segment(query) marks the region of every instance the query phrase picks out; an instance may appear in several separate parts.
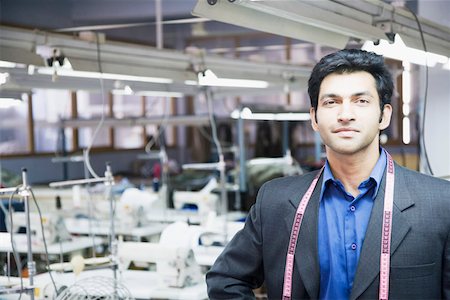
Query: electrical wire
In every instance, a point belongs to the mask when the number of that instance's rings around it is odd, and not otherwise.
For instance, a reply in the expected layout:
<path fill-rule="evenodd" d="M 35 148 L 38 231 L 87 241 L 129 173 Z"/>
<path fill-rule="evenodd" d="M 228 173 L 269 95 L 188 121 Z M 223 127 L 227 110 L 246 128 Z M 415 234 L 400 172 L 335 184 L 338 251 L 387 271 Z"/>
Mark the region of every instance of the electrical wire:
<path fill-rule="evenodd" d="M 93 254 L 92 252 L 93 257 L 96 257 L 96 251 L 97 247 L 95 239 L 96 236 L 93 231 L 93 226 L 92 224 L 94 216 L 93 209 L 94 206 L 90 189 L 90 185 L 88 185 L 86 189 L 87 189 L 88 193 L 87 192 L 88 198 L 88 226 L 89 236 L 92 240 L 92 246 Z"/>
<path fill-rule="evenodd" d="M 428 96 L 429 76 L 429 72 L 428 61 L 426 53 L 427 53 L 427 48 L 422 27 L 417 15 L 408 7 L 406 5 L 405 7 L 414 17 L 418 27 L 420 34 L 423 50 L 425 53 L 425 84 L 424 97 L 422 114 L 422 122 L 420 123 L 418 143 L 419 149 L 419 159 L 421 153 L 420 149 L 420 145 L 423 144 L 423 152 L 425 159 L 426 166 L 431 175 L 434 175 L 430 164 L 425 141 L 425 127 L 426 111 Z"/>
<path fill-rule="evenodd" d="M 224 234 L 224 244 L 226 244 L 228 237 L 227 220 L 226 216 L 228 209 L 228 203 L 226 187 L 225 170 L 225 165 L 223 152 L 222 147 L 218 138 L 217 133 L 217 128 L 215 120 L 213 116 L 212 97 L 212 93 L 209 87 L 204 87 L 204 90 L 207 102 L 208 109 L 208 113 L 211 127 L 212 137 L 217 150 L 219 164 L 220 178 L 221 193 L 222 207 L 222 212 L 224 215 L 224 226 L 223 230 Z"/>
<path fill-rule="evenodd" d="M 199 126 L 198 129 L 201 135 L 207 140 L 211 143 L 214 143 L 212 136 L 208 133 L 206 131 L 203 127 Z"/>
<path fill-rule="evenodd" d="M 99 34 L 97 33 L 96 37 L 97 55 L 97 59 L 98 67 L 100 75 L 101 95 L 102 99 L 102 111 L 101 118 L 93 134 L 89 144 L 87 148 L 83 154 L 84 158 L 84 162 L 90 174 L 95 178 L 100 178 L 96 173 L 92 167 L 90 163 L 90 151 L 97 136 L 104 123 L 105 117 L 105 97 L 106 99 L 104 88 L 104 84 L 101 60 L 101 54 L 99 40 Z"/>
<path fill-rule="evenodd" d="M 52 283 L 55 290 L 56 296 L 58 293 L 58 291 L 52 274 L 50 268 L 49 255 L 48 251 L 47 244 L 44 231 L 43 220 L 40 208 L 37 202 L 34 194 L 32 190 L 30 189 L 29 189 L 38 212 L 39 217 L 44 247 L 45 252 L 46 266 Z"/>
<path fill-rule="evenodd" d="M 207 102 L 209 121 L 210 119 L 211 130 L 212 134 L 212 138 L 217 149 L 217 151 L 219 158 L 223 156 L 223 153 L 221 145 L 217 135 L 217 130 L 216 123 L 213 116 L 212 100 L 212 96 L 211 91 L 207 86 L 204 90 Z"/>
<path fill-rule="evenodd" d="M 22 265 L 21 260 L 20 262 L 20 257 L 16 249 L 16 247 L 13 235 L 13 217 L 12 200 L 15 194 L 17 194 L 21 186 L 22 185 L 20 185 L 15 188 L 14 192 L 10 195 L 9 200 L 9 213 L 10 221 L 9 225 L 10 239 L 14 260 L 16 261 L 16 266 L 20 280 L 20 291 L 19 300 L 21 299 L 24 288 L 23 286 Z"/>
<path fill-rule="evenodd" d="M 164 133 L 168 124 L 169 114 L 169 99 L 166 99 L 166 102 L 164 108 L 163 116 L 164 116 L 156 135 L 151 138 L 144 147 L 144 151 L 147 153 L 150 153 L 151 149 L 161 137 Z"/>

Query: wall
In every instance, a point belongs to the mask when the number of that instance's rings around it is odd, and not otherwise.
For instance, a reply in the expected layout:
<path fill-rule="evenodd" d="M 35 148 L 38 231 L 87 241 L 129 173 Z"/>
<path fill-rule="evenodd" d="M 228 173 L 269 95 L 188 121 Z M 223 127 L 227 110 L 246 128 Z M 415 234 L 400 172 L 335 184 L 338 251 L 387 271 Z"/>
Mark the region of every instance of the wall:
<path fill-rule="evenodd" d="M 30 156 L 19 158 L 0 158 L 1 168 L 12 172 L 20 176 L 22 168 L 27 168 L 28 172 L 28 179 L 30 184 L 47 184 L 48 182 L 64 180 L 63 163 L 51 163 L 52 157 L 40 157 Z M 106 162 L 110 162 L 113 174 L 122 171 L 132 172 L 136 171 L 137 165 L 145 162 L 143 160 L 139 160 L 137 155 L 146 153 L 142 150 L 125 150 L 123 151 L 117 151 L 113 153 L 94 153 L 91 155 L 90 162 L 94 170 L 98 176 L 103 176 L 106 168 Z M 85 177 L 83 163 L 78 162 L 67 164 L 68 172 L 68 179 L 81 179 Z M 168 149 L 168 158 L 178 162 L 180 156 L 189 156 L 189 152 L 185 149 L 176 150 L 174 149 Z M 147 163 L 153 164 L 153 160 Z M 187 152 L 182 155 L 181 152 Z"/>
<path fill-rule="evenodd" d="M 429 68 L 428 104 L 426 108 L 425 131 L 425 142 L 431 166 L 433 171 L 436 176 L 443 176 L 450 175 L 450 74 L 450 70 L 442 70 L 442 68 Z M 437 23 L 450 27 L 450 20 L 447 15 L 450 10 L 450 1 L 443 0 L 431 1 L 423 1 L 419 1 L 418 10 L 420 15 Z M 421 68 L 420 91 L 418 95 L 424 95 L 425 90 L 425 68 Z"/>

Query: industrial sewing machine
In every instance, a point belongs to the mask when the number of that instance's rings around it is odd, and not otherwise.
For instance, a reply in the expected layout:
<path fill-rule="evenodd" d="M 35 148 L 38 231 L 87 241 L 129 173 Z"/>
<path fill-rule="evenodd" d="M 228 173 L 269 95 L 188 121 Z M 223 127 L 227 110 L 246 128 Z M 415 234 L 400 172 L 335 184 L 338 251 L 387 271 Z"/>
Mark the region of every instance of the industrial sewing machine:
<path fill-rule="evenodd" d="M 71 236 L 66 227 L 62 216 L 55 212 L 50 214 L 43 214 L 41 219 L 38 213 L 34 212 L 30 212 L 30 218 L 31 238 L 33 243 L 37 245 L 43 245 L 44 241 L 43 233 L 45 236 L 45 241 L 49 244 L 70 240 Z M 23 212 L 13 212 L 13 232 L 18 232 L 20 227 L 26 227 L 26 214 Z"/>
<path fill-rule="evenodd" d="M 118 255 L 120 268 L 125 271 L 129 266 L 131 262 L 140 262 L 155 263 L 158 276 L 158 283 L 160 286 L 181 288 L 198 284 L 202 279 L 202 274 L 199 266 L 196 261 L 192 248 L 192 241 L 196 231 L 189 230 L 189 226 L 183 222 L 177 222 L 170 225 L 162 232 L 159 243 L 137 242 L 119 242 L 118 247 Z"/>
<path fill-rule="evenodd" d="M 182 209 L 189 205 L 196 207 L 200 215 L 207 215 L 210 211 L 214 212 L 217 211 L 217 206 L 219 199 L 219 195 L 211 192 L 218 187 L 218 182 L 214 176 L 201 190 L 197 191 L 174 191 L 173 197 L 174 203 L 174 207 L 177 209 Z"/>

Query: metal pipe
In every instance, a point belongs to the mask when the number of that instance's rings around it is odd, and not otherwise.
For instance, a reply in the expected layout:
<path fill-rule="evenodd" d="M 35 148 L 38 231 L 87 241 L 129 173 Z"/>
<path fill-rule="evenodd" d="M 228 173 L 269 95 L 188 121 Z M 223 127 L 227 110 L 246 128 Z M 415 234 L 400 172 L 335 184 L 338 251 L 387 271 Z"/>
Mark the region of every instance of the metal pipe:
<path fill-rule="evenodd" d="M 61 187 L 70 186 L 87 184 L 92 183 L 107 182 L 110 180 L 109 179 L 105 177 L 102 177 L 98 178 L 90 178 L 86 179 L 70 180 L 55 182 L 51 182 L 49 185 L 49 187 L 55 188 L 56 187 Z"/>
<path fill-rule="evenodd" d="M 22 177 L 23 185 L 20 193 L 24 200 L 24 204 L 26 219 L 26 226 L 27 248 L 27 265 L 28 269 L 29 283 L 30 287 L 34 287 L 34 276 L 36 273 L 36 265 L 33 259 L 31 233 L 30 211 L 29 204 L 29 190 L 27 178 L 27 172 L 26 168 L 22 168 Z M 30 292 L 30 300 L 34 300 L 34 292 Z"/>
<path fill-rule="evenodd" d="M 163 40 L 162 21 L 162 11 L 161 0 L 155 0 L 155 4 L 156 22 L 156 45 L 157 49 L 162 49 L 163 47 Z"/>
<path fill-rule="evenodd" d="M 10 194 L 15 192 L 17 188 L 13 187 L 11 188 L 0 188 L 0 194 Z"/>

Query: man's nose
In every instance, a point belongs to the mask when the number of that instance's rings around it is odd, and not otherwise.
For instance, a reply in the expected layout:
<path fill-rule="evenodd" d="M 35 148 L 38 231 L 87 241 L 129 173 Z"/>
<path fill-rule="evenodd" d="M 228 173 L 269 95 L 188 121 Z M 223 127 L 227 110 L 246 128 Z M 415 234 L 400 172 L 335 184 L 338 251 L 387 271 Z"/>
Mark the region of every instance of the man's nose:
<path fill-rule="evenodd" d="M 355 117 L 353 108 L 350 102 L 344 101 L 340 106 L 340 108 L 338 116 L 338 121 L 341 122 L 349 122 L 355 120 Z"/>

